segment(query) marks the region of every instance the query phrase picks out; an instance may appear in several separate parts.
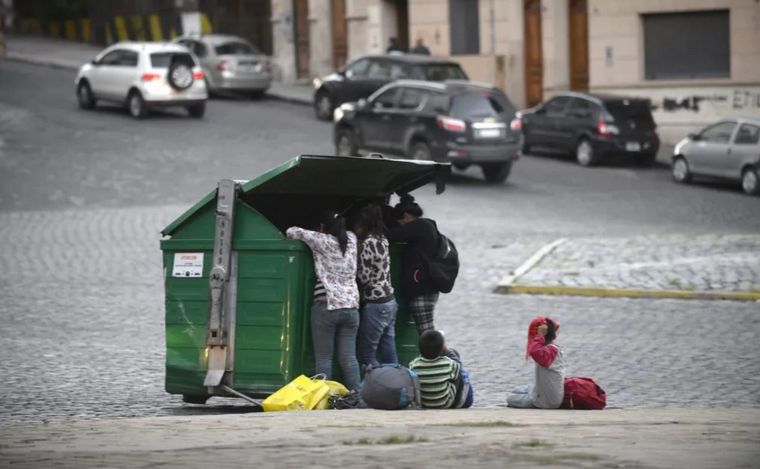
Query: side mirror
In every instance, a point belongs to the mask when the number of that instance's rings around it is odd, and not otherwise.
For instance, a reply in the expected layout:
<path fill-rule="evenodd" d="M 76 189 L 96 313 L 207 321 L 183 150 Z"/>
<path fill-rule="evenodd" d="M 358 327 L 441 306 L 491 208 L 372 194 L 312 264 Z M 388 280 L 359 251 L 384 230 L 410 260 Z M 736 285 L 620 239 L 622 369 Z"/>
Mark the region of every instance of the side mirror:
<path fill-rule="evenodd" d="M 360 98 L 357 102 L 357 108 L 362 109 L 366 107 L 367 105 L 367 100 L 364 98 Z"/>
<path fill-rule="evenodd" d="M 688 135 L 688 139 L 693 141 L 697 141 L 701 139 L 700 135 L 695 133 L 689 133 Z"/>
<path fill-rule="evenodd" d="M 345 69 L 341 69 L 336 72 L 338 75 L 345 78 L 346 76 L 346 71 Z"/>
<path fill-rule="evenodd" d="M 546 109 L 542 107 L 541 107 L 537 109 L 536 108 L 535 114 L 542 115 L 546 113 Z"/>
<path fill-rule="evenodd" d="M 99 65 L 99 62 L 95 58 L 91 60 L 91 64 L 95 66 Z"/>

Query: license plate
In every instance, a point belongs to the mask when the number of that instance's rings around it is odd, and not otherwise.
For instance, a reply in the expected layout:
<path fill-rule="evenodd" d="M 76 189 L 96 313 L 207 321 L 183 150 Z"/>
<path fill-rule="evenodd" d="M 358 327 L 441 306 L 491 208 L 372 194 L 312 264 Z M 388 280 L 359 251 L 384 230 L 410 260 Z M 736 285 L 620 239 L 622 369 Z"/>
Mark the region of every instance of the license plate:
<path fill-rule="evenodd" d="M 501 132 L 500 129 L 479 129 L 477 135 L 480 138 L 497 138 L 501 136 Z"/>
<path fill-rule="evenodd" d="M 641 150 L 641 146 L 639 142 L 626 142 L 626 146 L 625 144 L 626 151 L 636 152 Z"/>

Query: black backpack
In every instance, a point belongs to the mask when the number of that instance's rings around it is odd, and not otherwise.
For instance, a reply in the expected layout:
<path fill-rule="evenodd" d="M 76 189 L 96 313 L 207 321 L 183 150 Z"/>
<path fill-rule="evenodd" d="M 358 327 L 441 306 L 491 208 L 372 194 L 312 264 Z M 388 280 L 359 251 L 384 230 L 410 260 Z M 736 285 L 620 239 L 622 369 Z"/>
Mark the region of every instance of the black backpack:
<path fill-rule="evenodd" d="M 442 293 L 448 293 L 452 291 L 459 269 L 459 265 L 458 252 L 453 242 L 438 231 L 438 244 L 434 256 L 425 258 L 427 269 L 430 280 L 435 289 Z"/>
<path fill-rule="evenodd" d="M 419 377 L 411 370 L 399 364 L 384 364 L 377 367 L 372 367 L 367 370 L 361 390 L 361 397 L 368 407 L 376 409 L 395 410 L 409 407 L 416 408 L 421 408 Z"/>

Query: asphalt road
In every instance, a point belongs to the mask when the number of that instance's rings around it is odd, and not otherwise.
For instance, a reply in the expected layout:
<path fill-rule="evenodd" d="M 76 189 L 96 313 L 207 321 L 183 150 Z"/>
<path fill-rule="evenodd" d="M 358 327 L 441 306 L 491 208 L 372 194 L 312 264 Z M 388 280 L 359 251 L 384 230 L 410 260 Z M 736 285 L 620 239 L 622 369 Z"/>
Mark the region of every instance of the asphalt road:
<path fill-rule="evenodd" d="M 271 100 L 212 99 L 202 120 L 188 118 L 183 111 L 165 112 L 138 122 L 116 107 L 80 112 L 75 103 L 72 72 L 5 61 L 0 64 L 0 314 L 3 323 L 1 372 L 6 378 L 6 394 L 0 403 L 0 417 L 13 421 L 193 413 L 205 411 L 183 407 L 177 397 L 163 393 L 163 296 L 158 231 L 226 177 L 247 179 L 300 153 L 332 153 L 330 124 L 316 121 L 308 107 Z M 455 292 L 442 298 L 437 313 L 438 323 L 471 370 L 477 391 L 477 405 L 501 405 L 510 386 L 529 382 L 533 372 L 523 359 L 524 326 L 536 314 L 553 314 L 564 324 L 560 343 L 566 348 L 572 374 L 597 377 L 607 389 L 613 406 L 760 406 L 760 363 L 751 359 L 751 347 L 760 331 L 756 321 L 758 306 L 754 303 L 501 296 L 490 293 L 497 281 L 539 247 L 558 237 L 612 237 L 665 234 L 760 233 L 760 201 L 726 184 L 676 185 L 665 168 L 638 168 L 621 165 L 584 169 L 567 159 L 544 155 L 521 158 L 506 184 L 486 184 L 475 167 L 453 176 L 444 195 L 436 197 L 430 187 L 417 191 L 420 203 L 458 245 L 464 263 Z"/>

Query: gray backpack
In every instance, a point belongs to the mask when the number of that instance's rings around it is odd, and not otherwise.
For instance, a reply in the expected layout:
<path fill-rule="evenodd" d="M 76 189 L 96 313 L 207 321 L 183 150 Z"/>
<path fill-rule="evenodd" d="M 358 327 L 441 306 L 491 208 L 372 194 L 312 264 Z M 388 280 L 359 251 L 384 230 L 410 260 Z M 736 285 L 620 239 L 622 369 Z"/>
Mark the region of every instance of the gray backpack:
<path fill-rule="evenodd" d="M 368 407 L 376 409 L 392 410 L 403 409 L 408 407 L 421 408 L 419 378 L 414 372 L 403 366 L 396 364 L 387 364 L 368 369 L 365 375 L 361 390 L 361 397 Z"/>

